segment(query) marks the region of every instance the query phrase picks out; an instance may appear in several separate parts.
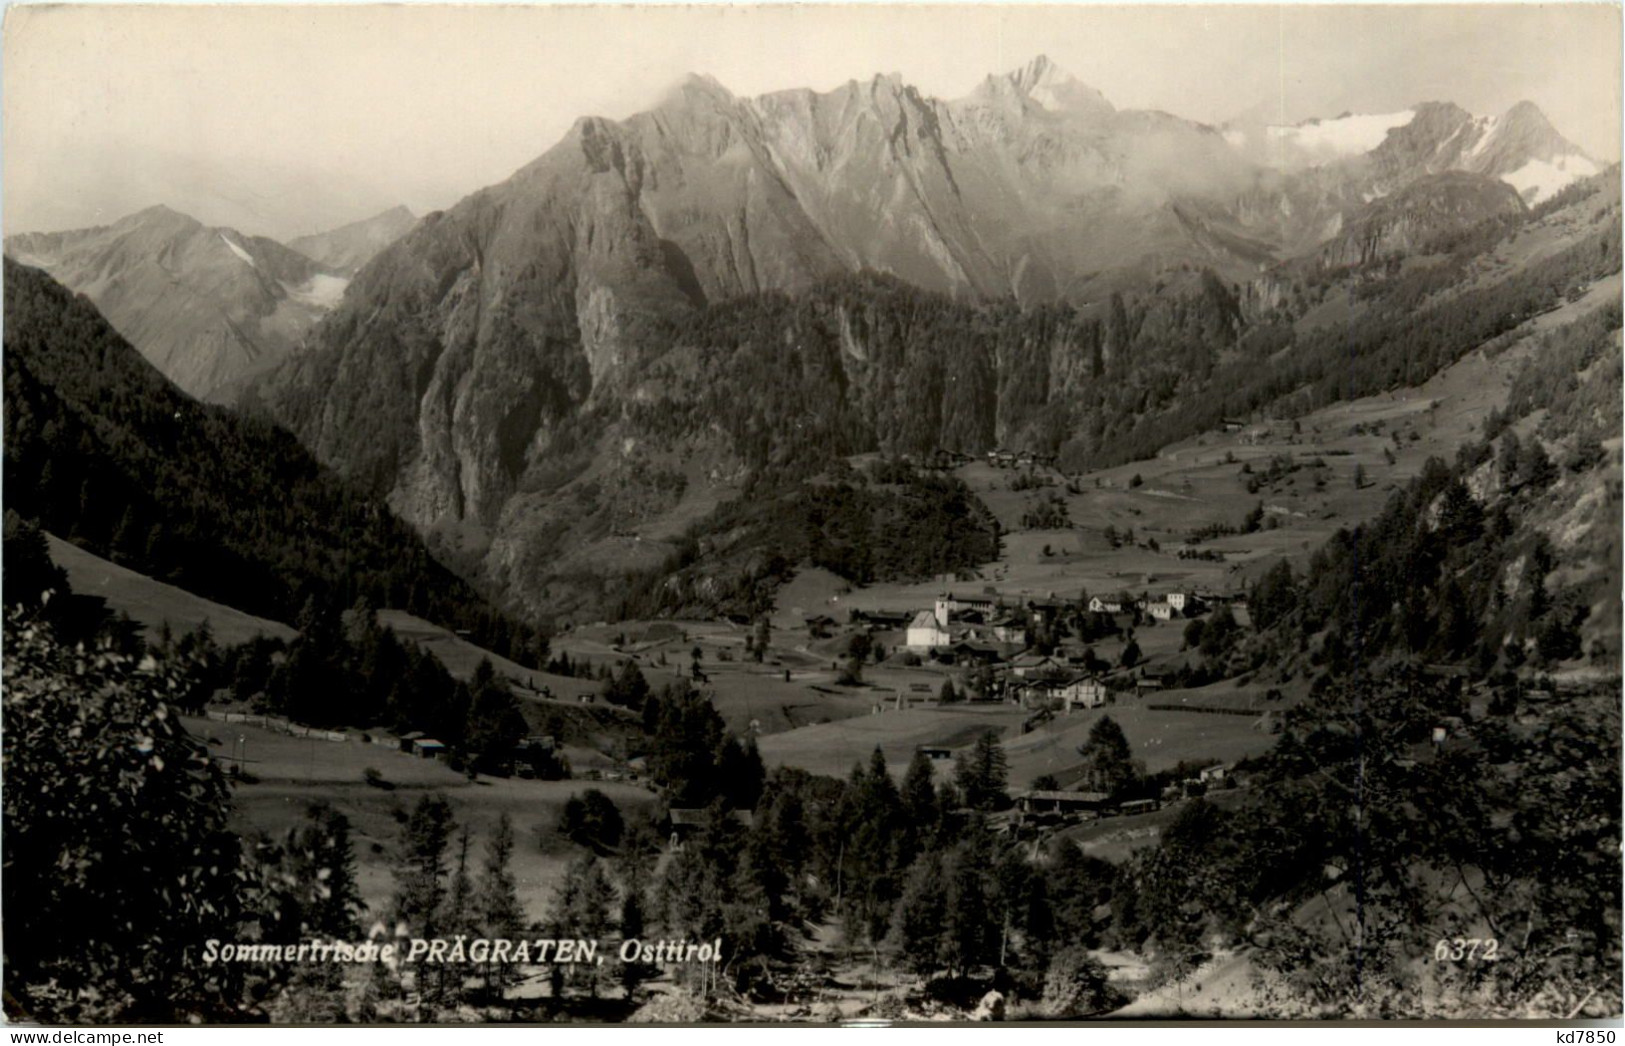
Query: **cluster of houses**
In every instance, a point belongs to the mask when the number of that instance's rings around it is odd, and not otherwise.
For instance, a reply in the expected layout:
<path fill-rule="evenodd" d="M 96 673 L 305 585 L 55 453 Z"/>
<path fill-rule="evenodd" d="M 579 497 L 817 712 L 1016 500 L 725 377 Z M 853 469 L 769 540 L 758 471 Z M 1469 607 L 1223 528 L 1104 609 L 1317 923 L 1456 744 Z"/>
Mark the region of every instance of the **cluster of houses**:
<path fill-rule="evenodd" d="M 1057 455 L 1028 451 L 1014 451 L 1004 448 L 997 448 L 986 452 L 983 459 L 994 468 L 1008 468 L 1055 467 Z M 907 465 L 928 469 L 949 470 L 969 464 L 976 459 L 973 455 L 960 451 L 940 448 L 920 455 L 902 454 L 899 459 Z"/>
<path fill-rule="evenodd" d="M 544 773 L 547 761 L 554 757 L 557 747 L 555 739 L 551 736 L 531 735 L 518 741 L 506 760 L 509 771 L 523 777 L 534 777 Z M 398 749 L 402 754 L 444 762 L 450 758 L 451 750 L 447 744 L 420 731 L 410 731 L 397 737 L 384 732 L 376 732 L 362 736 L 370 743 L 378 746 Z"/>
<path fill-rule="evenodd" d="M 995 673 L 995 694 L 1031 708 L 1071 709 L 1099 707 L 1112 701 L 1112 691 L 1100 671 L 1101 665 L 1086 665 L 1081 650 L 1042 654 L 1030 647 L 1029 622 L 1041 626 L 1052 624 L 1070 609 L 1065 601 L 1033 599 L 1011 606 L 990 595 L 968 595 L 946 592 L 936 598 L 933 608 L 906 614 L 891 612 L 854 612 L 853 621 L 874 628 L 900 628 L 904 634 L 904 649 L 917 654 L 968 666 L 986 665 Z M 1176 615 L 1193 615 L 1205 609 L 1205 600 L 1190 592 L 1171 592 L 1154 599 L 1145 597 L 1128 607 L 1119 599 L 1095 597 L 1088 602 L 1088 611 L 1120 616 L 1123 627 L 1132 626 L 1134 610 L 1164 621 Z M 1160 689 L 1161 680 L 1143 673 L 1130 684 L 1140 691 Z M 809 619 L 809 627 L 833 627 L 833 620 Z"/>
<path fill-rule="evenodd" d="M 1159 799 L 1147 798 L 1117 802 L 1106 793 L 1077 790 L 1031 790 L 1015 796 L 1015 810 L 1021 818 L 1040 822 L 1058 820 L 1086 820 L 1103 817 L 1128 816 L 1155 811 L 1165 803 L 1173 802 L 1225 784 L 1231 768 L 1220 762 L 1198 770 L 1192 777 L 1166 785 Z"/>
<path fill-rule="evenodd" d="M 1207 608 L 1206 601 L 1193 593 L 1170 592 L 1157 599 L 1141 598 L 1133 604 L 1136 609 L 1159 621 L 1168 621 L 1178 617 L 1193 617 L 1205 612 Z M 1121 599 L 1095 596 L 1090 599 L 1088 607 L 1091 612 L 1114 614 L 1124 613 L 1128 609 Z"/>
<path fill-rule="evenodd" d="M 1053 467 L 1057 460 L 1057 455 L 1027 451 L 1016 452 L 1001 448 L 986 452 L 986 460 L 989 465 L 996 468 L 1029 468 L 1034 466 Z"/>
<path fill-rule="evenodd" d="M 1025 648 L 1028 643 L 1027 620 L 1013 609 L 1002 607 L 994 598 L 987 596 L 961 596 L 947 593 L 938 597 L 932 610 L 919 610 L 909 618 L 906 628 L 905 646 L 916 653 L 963 652 L 975 660 L 991 661 L 1000 660 L 1013 651 Z M 1061 604 L 1041 604 L 1029 603 L 1029 610 L 1059 612 Z"/>

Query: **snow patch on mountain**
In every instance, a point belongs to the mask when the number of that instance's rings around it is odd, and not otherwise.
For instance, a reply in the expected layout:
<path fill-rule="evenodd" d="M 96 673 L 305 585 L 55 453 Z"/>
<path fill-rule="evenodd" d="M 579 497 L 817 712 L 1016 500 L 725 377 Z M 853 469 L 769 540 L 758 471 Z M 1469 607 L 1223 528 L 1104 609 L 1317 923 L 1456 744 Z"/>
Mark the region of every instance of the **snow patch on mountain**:
<path fill-rule="evenodd" d="M 1333 119 L 1288 126 L 1272 125 L 1265 130 L 1272 140 L 1291 144 L 1310 151 L 1338 156 L 1351 156 L 1369 152 L 1381 144 L 1391 130 L 1408 125 L 1415 117 L 1414 109 L 1396 113 L 1384 114 L 1352 114 Z"/>
<path fill-rule="evenodd" d="M 339 304 L 350 281 L 340 276 L 318 273 L 300 285 L 283 285 L 291 297 L 301 303 L 326 310 L 334 308 Z"/>
<path fill-rule="evenodd" d="M 232 252 L 240 259 L 252 267 L 257 268 L 257 264 L 249 253 L 233 241 L 223 233 L 220 233 L 220 238 Z"/>
<path fill-rule="evenodd" d="M 1532 204 L 1549 197 L 1574 182 L 1597 174 L 1599 169 L 1593 162 L 1581 155 L 1556 156 L 1551 162 L 1534 159 L 1516 170 L 1501 176 L 1502 180 L 1513 186 L 1527 203 Z"/>

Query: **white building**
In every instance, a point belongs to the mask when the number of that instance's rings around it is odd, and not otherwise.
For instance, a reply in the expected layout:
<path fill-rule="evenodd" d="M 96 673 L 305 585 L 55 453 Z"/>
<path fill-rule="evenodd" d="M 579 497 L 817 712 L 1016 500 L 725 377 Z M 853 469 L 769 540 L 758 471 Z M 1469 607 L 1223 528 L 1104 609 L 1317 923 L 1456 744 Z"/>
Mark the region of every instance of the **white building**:
<path fill-rule="evenodd" d="M 1147 609 L 1153 619 L 1161 621 L 1167 621 L 1172 619 L 1176 609 L 1171 602 L 1153 602 L 1148 604 Z"/>
<path fill-rule="evenodd" d="M 1092 708 L 1103 706 L 1109 702 L 1109 694 L 1105 685 L 1100 679 L 1089 677 L 1081 677 L 1073 680 L 1066 685 L 1061 695 L 1069 708 L 1074 707 Z"/>
<path fill-rule="evenodd" d="M 939 623 L 936 615 L 931 611 L 922 610 L 915 615 L 906 630 L 906 646 L 915 651 L 926 651 L 949 645 L 952 641 L 945 624 Z"/>
<path fill-rule="evenodd" d="M 958 596 L 950 592 L 937 597 L 935 604 L 935 615 L 939 624 L 945 627 L 954 616 L 967 612 L 975 612 L 989 617 L 996 611 L 995 601 L 989 597 L 967 596 Z"/>

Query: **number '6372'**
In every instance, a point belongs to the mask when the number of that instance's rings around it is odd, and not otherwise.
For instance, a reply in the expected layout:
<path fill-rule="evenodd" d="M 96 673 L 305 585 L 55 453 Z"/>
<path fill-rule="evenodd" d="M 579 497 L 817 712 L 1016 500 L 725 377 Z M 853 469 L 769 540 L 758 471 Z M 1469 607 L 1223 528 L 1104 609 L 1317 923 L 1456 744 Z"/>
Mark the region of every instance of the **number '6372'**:
<path fill-rule="evenodd" d="M 1493 938 L 1456 938 L 1452 939 L 1441 939 L 1435 944 L 1434 955 L 1435 961 L 1463 962 L 1494 961 L 1498 959 L 1498 941 Z"/>

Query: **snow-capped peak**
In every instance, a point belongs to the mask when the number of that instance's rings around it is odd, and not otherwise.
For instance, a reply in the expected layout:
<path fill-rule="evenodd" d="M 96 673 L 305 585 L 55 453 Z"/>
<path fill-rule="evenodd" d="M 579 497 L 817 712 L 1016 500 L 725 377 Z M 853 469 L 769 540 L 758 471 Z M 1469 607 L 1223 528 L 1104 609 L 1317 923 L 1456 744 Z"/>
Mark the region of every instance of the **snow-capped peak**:
<path fill-rule="evenodd" d="M 1043 109 L 1053 112 L 1100 111 L 1111 112 L 1113 107 L 1098 90 L 1079 81 L 1042 53 L 1022 67 L 1002 77 L 989 77 L 981 93 L 1013 94 Z"/>

